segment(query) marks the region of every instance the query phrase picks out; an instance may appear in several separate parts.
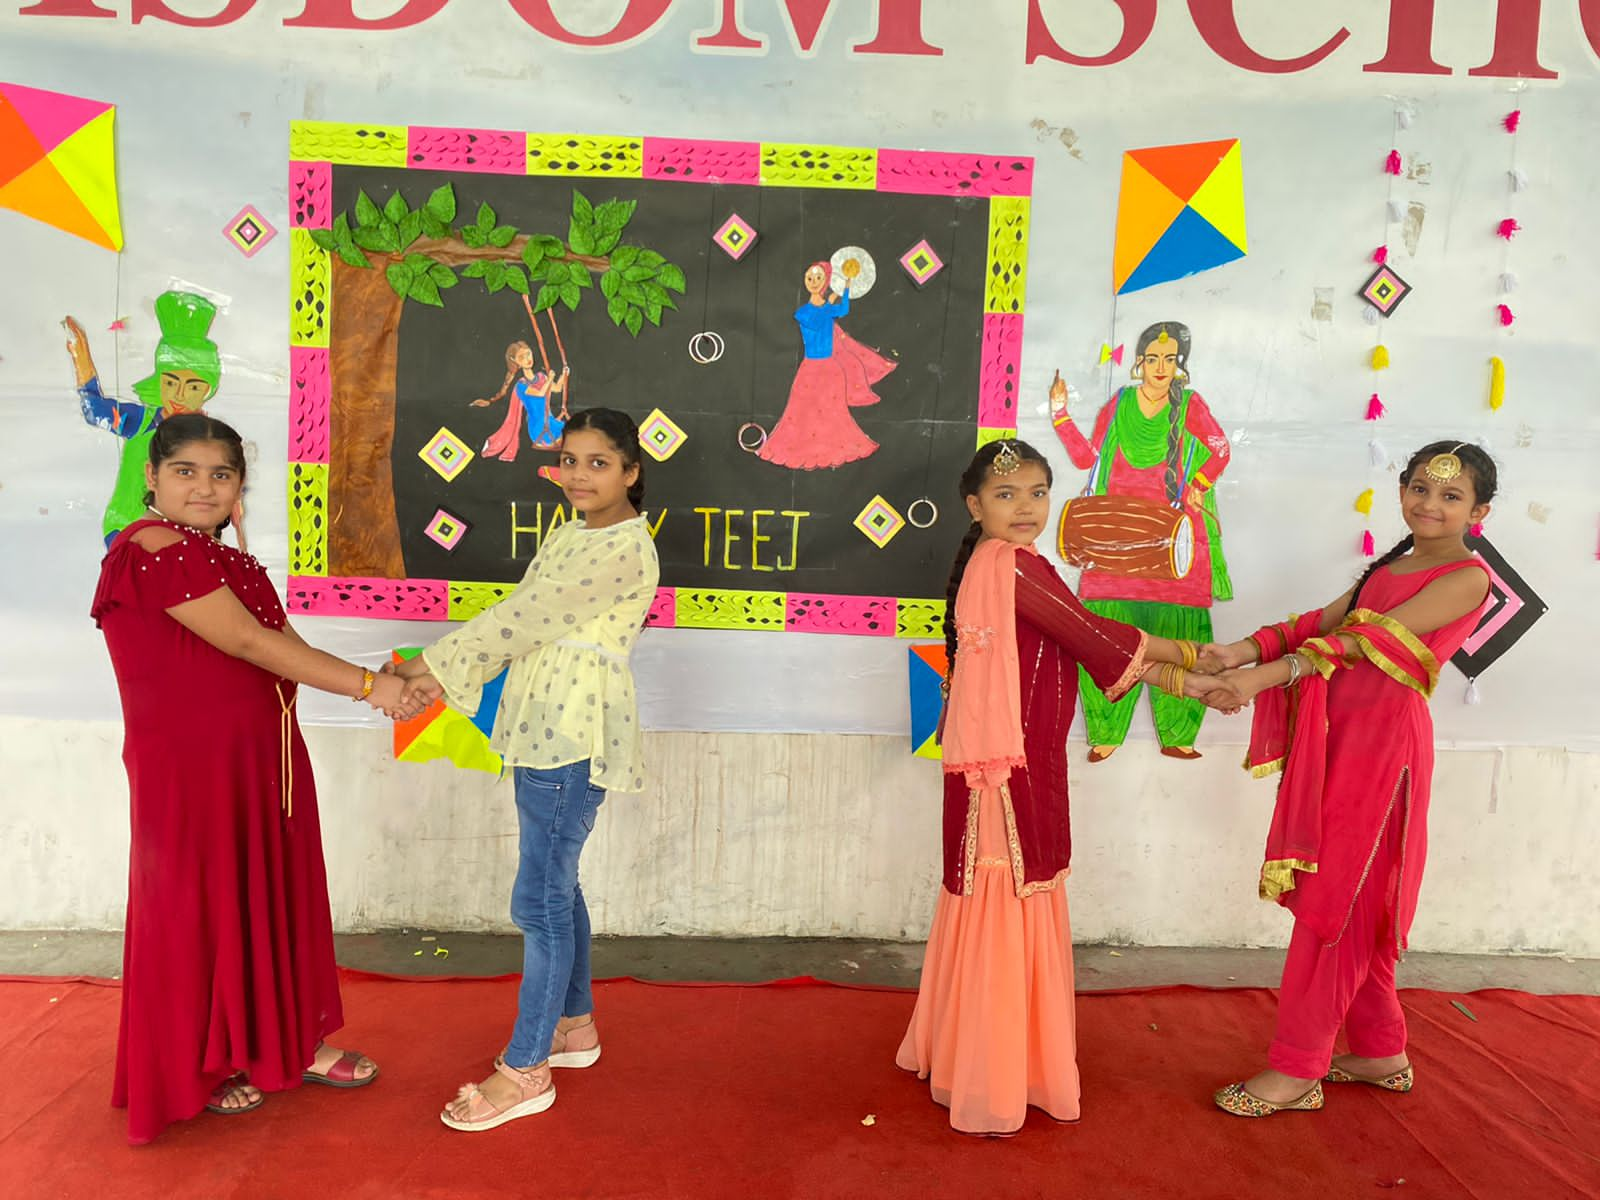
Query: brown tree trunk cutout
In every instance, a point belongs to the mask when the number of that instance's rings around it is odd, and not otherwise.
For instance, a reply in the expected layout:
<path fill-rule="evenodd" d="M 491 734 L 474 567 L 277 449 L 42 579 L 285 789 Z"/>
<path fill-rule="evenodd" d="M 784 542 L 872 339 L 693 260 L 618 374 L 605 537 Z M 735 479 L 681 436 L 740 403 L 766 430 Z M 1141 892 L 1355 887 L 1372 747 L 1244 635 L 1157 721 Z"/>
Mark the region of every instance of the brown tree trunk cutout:
<path fill-rule="evenodd" d="M 338 334 L 330 339 L 330 372 L 331 376 L 328 568 L 331 576 L 401 579 L 406 576 L 394 499 L 391 453 L 395 430 L 395 399 L 399 330 L 404 300 L 390 288 L 384 273 L 390 257 L 373 254 L 371 268 L 351 267 L 336 257 L 332 264 L 331 326 Z"/>

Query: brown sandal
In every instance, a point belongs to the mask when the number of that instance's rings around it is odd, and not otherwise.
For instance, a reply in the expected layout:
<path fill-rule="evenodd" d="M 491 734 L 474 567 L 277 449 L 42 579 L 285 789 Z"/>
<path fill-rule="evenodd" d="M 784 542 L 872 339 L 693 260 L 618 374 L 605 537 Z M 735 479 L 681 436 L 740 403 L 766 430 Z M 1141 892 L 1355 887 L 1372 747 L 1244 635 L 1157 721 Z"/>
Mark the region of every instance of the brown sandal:
<path fill-rule="evenodd" d="M 260 1107 L 264 1102 L 264 1095 L 257 1089 L 256 1099 L 248 1104 L 233 1106 L 226 1106 L 221 1103 L 229 1094 L 251 1086 L 245 1073 L 238 1072 L 219 1083 L 212 1093 L 205 1107 L 206 1111 L 228 1116 L 243 1114 Z"/>

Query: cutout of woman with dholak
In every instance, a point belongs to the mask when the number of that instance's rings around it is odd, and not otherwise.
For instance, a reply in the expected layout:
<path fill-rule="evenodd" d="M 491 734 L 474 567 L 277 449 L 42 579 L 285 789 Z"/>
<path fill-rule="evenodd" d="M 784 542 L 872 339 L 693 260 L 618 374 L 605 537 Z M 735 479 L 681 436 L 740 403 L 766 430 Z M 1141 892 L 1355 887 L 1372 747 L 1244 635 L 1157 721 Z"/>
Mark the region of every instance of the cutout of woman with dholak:
<path fill-rule="evenodd" d="M 1059 527 L 1059 551 L 1067 562 L 1084 568 L 1078 593 L 1091 612 L 1131 624 L 1159 637 L 1210 642 L 1212 601 L 1232 599 L 1232 588 L 1223 554 L 1213 488 L 1230 459 L 1230 444 L 1200 395 L 1187 387 L 1191 336 L 1188 326 L 1168 321 L 1149 326 L 1136 342 L 1131 386 L 1125 386 L 1099 411 L 1091 440 L 1084 437 L 1067 412 L 1067 389 L 1058 372 L 1049 392 L 1054 427 L 1075 466 L 1091 471 L 1082 495 L 1064 505 Z M 1080 681 L 1091 763 L 1105 760 L 1124 742 L 1141 689 L 1138 685 L 1112 703 L 1085 674 Z M 1200 702 L 1152 690 L 1153 715 L 1163 755 L 1183 759 L 1200 757 L 1193 747 L 1206 707 Z"/>

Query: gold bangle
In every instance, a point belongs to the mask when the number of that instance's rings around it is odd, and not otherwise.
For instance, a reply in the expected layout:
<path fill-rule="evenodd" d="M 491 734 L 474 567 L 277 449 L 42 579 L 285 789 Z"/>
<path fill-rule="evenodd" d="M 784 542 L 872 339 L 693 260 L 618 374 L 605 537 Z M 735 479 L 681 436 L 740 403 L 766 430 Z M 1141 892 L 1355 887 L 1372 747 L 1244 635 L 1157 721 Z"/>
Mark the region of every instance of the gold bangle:
<path fill-rule="evenodd" d="M 1181 665 L 1186 670 L 1192 670 L 1197 664 L 1199 651 L 1198 646 L 1194 641 L 1185 639 L 1178 639 L 1177 644 L 1179 648 L 1182 661 Z"/>
<path fill-rule="evenodd" d="M 375 684 L 376 676 L 372 670 L 363 668 L 363 675 L 362 688 L 359 694 L 353 698 L 353 702 L 360 702 L 365 700 L 370 696 Z"/>

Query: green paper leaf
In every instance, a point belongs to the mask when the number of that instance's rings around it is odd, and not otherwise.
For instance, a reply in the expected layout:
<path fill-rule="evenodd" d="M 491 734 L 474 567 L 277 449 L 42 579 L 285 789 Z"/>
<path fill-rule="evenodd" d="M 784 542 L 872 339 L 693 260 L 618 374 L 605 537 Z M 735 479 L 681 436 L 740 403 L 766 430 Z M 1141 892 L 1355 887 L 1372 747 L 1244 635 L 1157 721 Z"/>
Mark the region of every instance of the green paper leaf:
<path fill-rule="evenodd" d="M 625 317 L 625 324 L 631 335 L 637 337 L 642 328 L 643 322 L 643 316 L 640 308 L 630 306 Z"/>
<path fill-rule="evenodd" d="M 375 252 L 381 252 L 385 249 L 383 233 L 380 226 L 362 226 L 355 230 L 353 236 L 354 244 Z"/>
<path fill-rule="evenodd" d="M 547 257 L 559 257 L 565 253 L 565 246 L 560 238 L 547 234 L 545 235 L 538 235 L 537 240 L 544 250 Z"/>
<path fill-rule="evenodd" d="M 485 201 L 479 206 L 476 222 L 477 226 L 487 234 L 496 224 L 496 217 L 495 210 Z"/>
<path fill-rule="evenodd" d="M 348 245 L 352 243 L 352 231 L 347 214 L 340 212 L 332 222 L 332 233 L 337 244 Z"/>
<path fill-rule="evenodd" d="M 624 281 L 617 290 L 619 295 L 634 305 L 642 305 L 647 297 L 641 286 L 637 283 Z"/>
<path fill-rule="evenodd" d="M 575 311 L 581 301 L 581 290 L 575 282 L 569 282 L 560 286 L 560 293 L 562 301 L 569 309 Z"/>
<path fill-rule="evenodd" d="M 481 228 L 474 225 L 462 226 L 461 233 L 462 239 L 465 245 L 470 248 L 483 248 L 487 242 L 487 233 Z"/>
<path fill-rule="evenodd" d="M 549 283 L 558 287 L 567 283 L 571 277 L 572 272 L 570 263 L 566 261 L 553 261 L 548 266 L 545 277 Z"/>
<path fill-rule="evenodd" d="M 635 265 L 627 268 L 623 272 L 624 278 L 630 282 L 638 282 L 653 278 L 656 273 L 656 268 L 642 265 Z"/>
<path fill-rule="evenodd" d="M 341 245 L 336 248 L 338 255 L 347 265 L 360 268 L 370 268 L 372 264 L 364 254 L 353 245 Z"/>
<path fill-rule="evenodd" d="M 498 248 L 509 246 L 516 236 L 518 231 L 515 227 L 507 225 L 500 225 L 493 228 L 488 235 L 489 244 Z"/>
<path fill-rule="evenodd" d="M 373 201 L 369 198 L 365 192 L 361 191 L 358 195 L 355 207 L 355 217 L 359 226 L 369 226 L 377 224 L 382 218 L 380 211 Z"/>
<path fill-rule="evenodd" d="M 632 266 L 638 258 L 639 247 L 631 245 L 619 245 L 611 255 L 611 261 L 610 265 L 613 270 L 622 271 Z"/>
<path fill-rule="evenodd" d="M 443 303 L 437 286 L 427 274 L 419 274 L 413 280 L 408 294 L 410 298 L 432 306 L 442 307 Z"/>
<path fill-rule="evenodd" d="M 615 325 L 621 326 L 629 309 L 628 302 L 620 297 L 610 297 L 607 304 L 607 312 Z"/>
<path fill-rule="evenodd" d="M 398 295 L 405 297 L 410 292 L 415 276 L 415 270 L 403 263 L 391 263 L 386 269 L 385 274 L 390 287 Z"/>
<path fill-rule="evenodd" d="M 617 298 L 619 289 L 623 281 L 619 273 L 613 270 L 608 270 L 600 277 L 600 289 L 605 297 L 609 300 Z"/>
<path fill-rule="evenodd" d="M 662 304 L 658 301 L 651 299 L 645 304 L 645 315 L 655 327 L 660 325 L 663 308 Z"/>
<path fill-rule="evenodd" d="M 593 280 L 589 268 L 581 262 L 575 260 L 568 263 L 571 279 L 578 287 L 586 289 L 593 287 Z"/>
<path fill-rule="evenodd" d="M 483 278 L 491 264 L 482 260 L 476 260 L 463 267 L 459 275 L 463 278 Z"/>
<path fill-rule="evenodd" d="M 637 202 L 612 199 L 595 208 L 594 223 L 597 230 L 609 234 L 619 234 L 626 226 L 634 213 Z"/>
<path fill-rule="evenodd" d="M 428 269 L 428 274 L 438 288 L 446 289 L 456 286 L 458 281 L 455 273 L 448 265 L 435 262 Z"/>
<path fill-rule="evenodd" d="M 411 245 L 421 236 L 423 223 L 423 214 L 420 210 L 405 214 L 398 222 L 398 240 L 401 248 Z"/>
<path fill-rule="evenodd" d="M 595 217 L 595 211 L 591 203 L 581 192 L 574 190 L 573 196 L 572 217 L 575 222 L 588 226 L 593 224 Z"/>
<path fill-rule="evenodd" d="M 506 285 L 506 269 L 505 264 L 491 261 L 485 264 L 486 268 L 483 276 L 486 288 L 492 293 L 502 290 Z"/>
<path fill-rule="evenodd" d="M 570 224 L 568 242 L 574 254 L 588 255 L 595 253 L 595 232 L 591 225 L 580 223 L 575 217 Z"/>
<path fill-rule="evenodd" d="M 594 242 L 592 253 L 597 256 L 603 256 L 609 254 L 616 246 L 620 240 L 621 230 L 598 234 Z"/>
<path fill-rule="evenodd" d="M 546 250 L 537 238 L 530 238 L 526 243 L 522 251 L 522 258 L 531 273 L 539 270 L 546 257 Z"/>
<path fill-rule="evenodd" d="M 664 256 L 652 250 L 644 249 L 639 254 L 638 261 L 639 265 L 660 268 L 666 261 Z"/>
<path fill-rule="evenodd" d="M 541 258 L 537 266 L 529 270 L 528 274 L 531 280 L 544 280 L 548 278 L 549 271 L 553 264 L 551 260 L 547 258 Z"/>
<path fill-rule="evenodd" d="M 663 263 L 659 269 L 657 278 L 662 287 L 683 294 L 686 289 L 686 282 L 683 270 L 679 267 L 670 263 Z"/>
<path fill-rule="evenodd" d="M 505 279 L 507 284 L 512 290 L 524 295 L 529 293 L 530 287 L 528 279 L 523 269 L 519 266 L 511 265 L 505 267 Z"/>
<path fill-rule="evenodd" d="M 425 209 L 420 211 L 422 232 L 428 237 L 438 239 L 448 238 L 451 233 L 451 228 L 448 222 L 439 218 L 431 212 Z"/>
<path fill-rule="evenodd" d="M 424 207 L 427 213 L 443 223 L 453 222 L 456 215 L 456 198 L 451 184 L 444 184 L 431 193 Z"/>
<path fill-rule="evenodd" d="M 650 279 L 640 284 L 647 298 L 659 304 L 666 305 L 670 300 L 670 296 L 660 284 Z"/>
<path fill-rule="evenodd" d="M 326 251 L 332 251 L 336 245 L 336 240 L 332 230 L 314 229 L 308 232 L 314 244 Z"/>
<path fill-rule="evenodd" d="M 404 197 L 400 192 L 396 191 L 389 198 L 384 207 L 384 216 L 390 221 L 397 224 L 410 212 L 409 207 Z"/>
<path fill-rule="evenodd" d="M 403 261 L 415 271 L 425 271 L 434 264 L 434 260 L 424 254 L 414 252 L 405 255 Z"/>
<path fill-rule="evenodd" d="M 552 307 L 560 299 L 559 290 L 552 285 L 546 284 L 540 290 L 534 303 L 535 312 L 543 311 Z"/>

